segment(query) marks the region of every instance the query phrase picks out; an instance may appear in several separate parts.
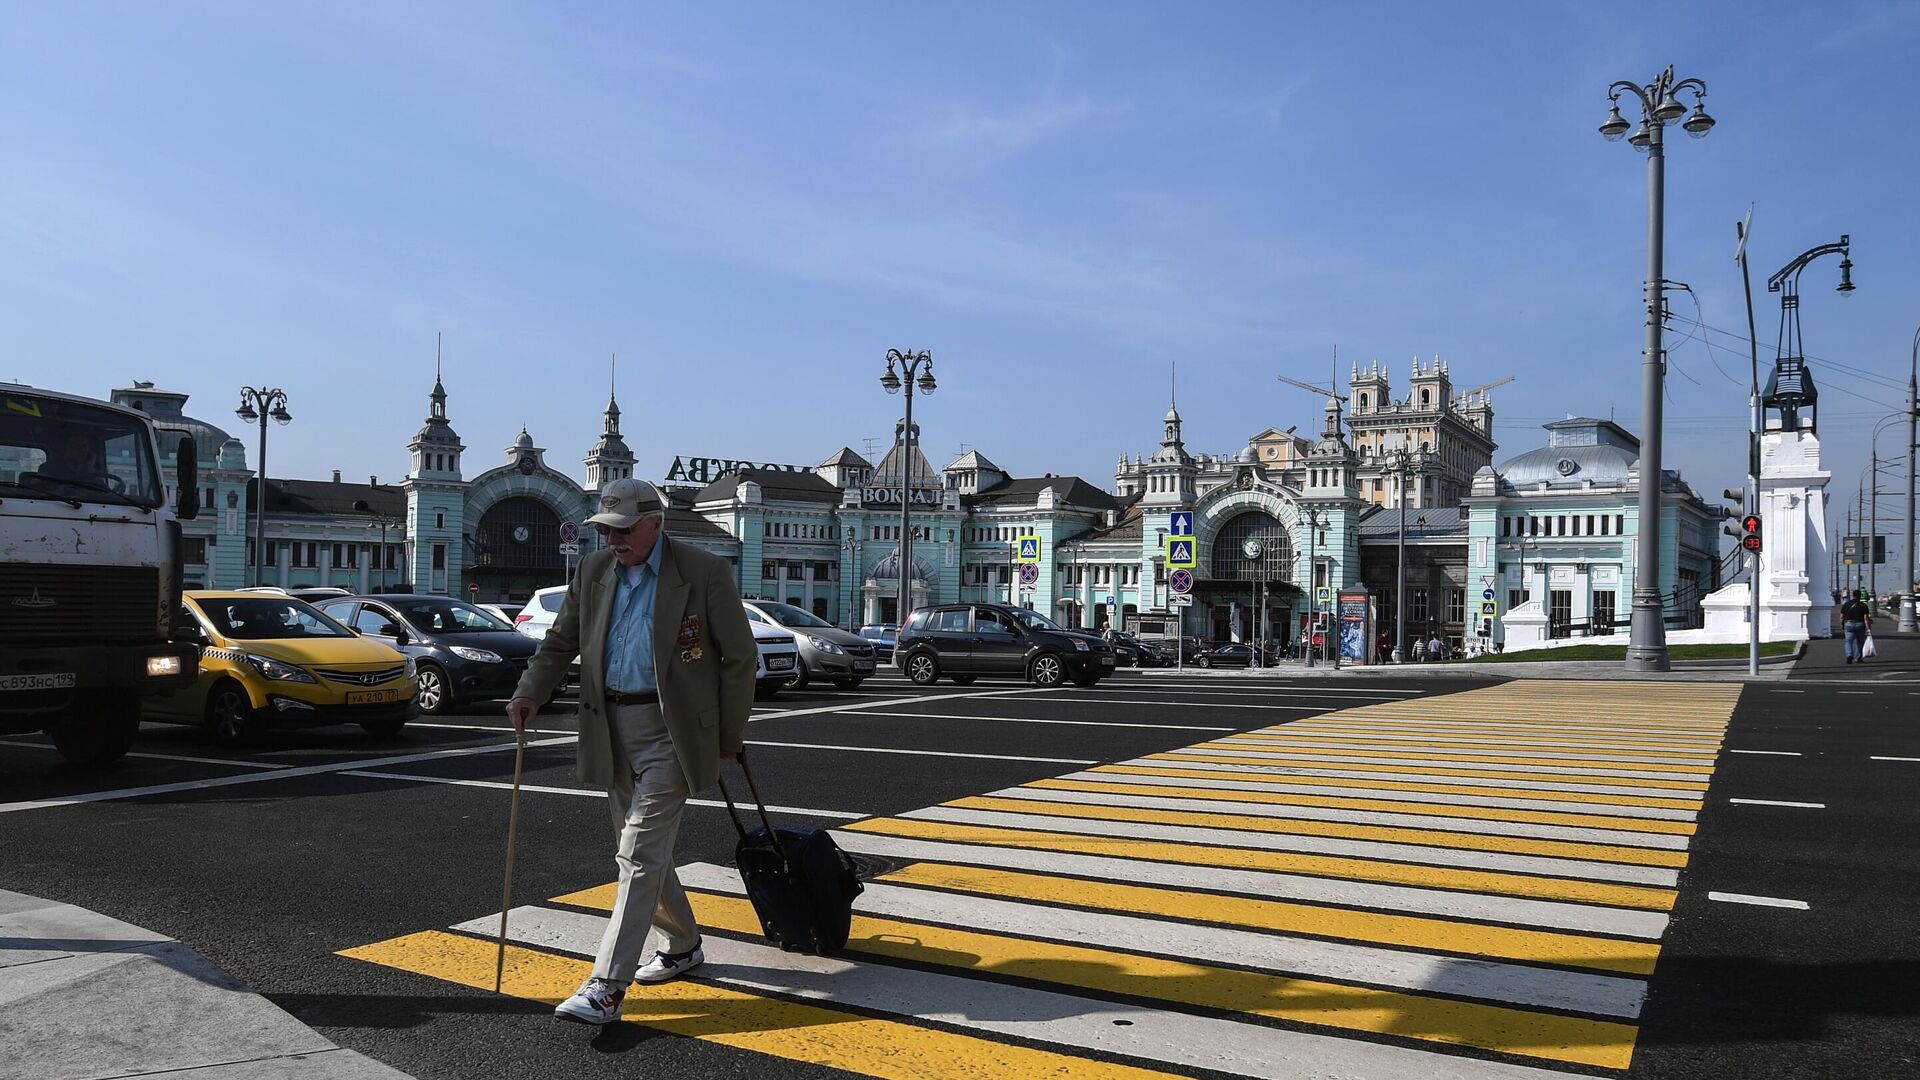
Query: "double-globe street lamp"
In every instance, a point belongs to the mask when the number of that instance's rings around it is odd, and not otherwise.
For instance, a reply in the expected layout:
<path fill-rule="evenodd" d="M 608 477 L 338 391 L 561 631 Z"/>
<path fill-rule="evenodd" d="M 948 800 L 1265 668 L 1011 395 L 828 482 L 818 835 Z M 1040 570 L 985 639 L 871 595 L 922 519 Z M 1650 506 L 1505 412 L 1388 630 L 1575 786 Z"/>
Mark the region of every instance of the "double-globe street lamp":
<path fill-rule="evenodd" d="M 1631 635 L 1624 662 L 1627 670 L 1666 671 L 1670 665 L 1664 630 L 1664 608 L 1659 581 L 1662 413 L 1665 357 L 1662 346 L 1664 307 L 1663 247 L 1664 227 L 1664 128 L 1675 121 L 1691 136 L 1703 138 L 1716 122 L 1703 110 L 1707 86 L 1700 78 L 1676 79 L 1671 65 L 1648 85 L 1616 80 L 1607 90 L 1612 109 L 1598 131 L 1611 142 L 1633 132 L 1628 142 L 1649 157 L 1648 268 L 1645 285 L 1646 341 L 1643 369 L 1642 442 L 1639 474 L 1638 529 Z M 1619 102 L 1624 94 L 1640 104 L 1642 118 L 1637 130 L 1620 111 Z M 1691 92 L 1695 102 L 1691 116 L 1677 95 Z"/>
<path fill-rule="evenodd" d="M 367 500 L 355 500 L 351 509 L 369 516 L 368 529 L 379 528 L 381 535 L 379 552 L 376 557 L 380 571 L 380 593 L 386 593 L 388 584 L 387 533 L 389 528 L 404 529 L 405 519 L 391 517 L 374 509 Z"/>
<path fill-rule="evenodd" d="M 269 418 L 282 425 L 289 423 L 292 417 L 286 408 L 288 396 L 282 389 L 244 386 L 240 390 L 241 403 L 235 414 L 245 422 L 259 424 L 259 448 L 256 486 L 257 498 L 255 528 L 255 560 L 254 587 L 262 586 L 267 561 L 265 535 L 268 502 L 266 458 L 266 442 L 267 422 Z"/>
<path fill-rule="evenodd" d="M 1410 471 L 1424 465 L 1425 452 L 1408 450 L 1407 441 L 1403 438 L 1401 443 L 1387 453 L 1387 467 L 1397 475 L 1399 509 L 1395 603 L 1395 639 L 1391 659 L 1396 664 L 1405 661 L 1405 597 L 1406 585 L 1405 560 L 1407 485 Z"/>
<path fill-rule="evenodd" d="M 899 578 L 896 621 L 903 631 L 911 605 L 912 534 L 910 521 L 911 501 L 911 464 L 915 439 L 912 416 L 913 400 L 916 384 L 921 394 L 932 394 L 937 387 L 932 367 L 932 358 L 929 349 L 913 352 L 890 348 L 886 354 L 887 369 L 880 382 L 890 395 L 905 391 L 905 411 L 900 446 L 900 492 L 901 532 L 898 567 Z"/>
<path fill-rule="evenodd" d="M 1902 577 L 1899 583 L 1903 596 L 1900 602 L 1898 628 L 1903 634 L 1916 632 L 1916 599 L 1914 595 L 1915 580 L 1920 577 L 1920 559 L 1916 559 L 1915 539 L 1916 523 L 1915 505 L 1916 473 L 1916 448 L 1920 446 L 1916 425 L 1920 417 L 1920 329 L 1916 329 L 1910 354 L 1909 400 L 1907 406 L 1907 507 L 1906 540 Z"/>

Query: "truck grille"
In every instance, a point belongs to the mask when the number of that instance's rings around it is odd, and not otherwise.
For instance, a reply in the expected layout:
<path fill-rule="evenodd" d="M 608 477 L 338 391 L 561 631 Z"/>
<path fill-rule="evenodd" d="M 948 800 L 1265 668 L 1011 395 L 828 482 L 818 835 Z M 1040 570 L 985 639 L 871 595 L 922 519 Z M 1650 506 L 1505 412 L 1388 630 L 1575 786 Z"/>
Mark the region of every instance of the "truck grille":
<path fill-rule="evenodd" d="M 102 567 L 58 564 L 0 563 L 0 642 L 11 644 L 55 644 L 78 641 L 93 643 L 135 643 L 155 641 L 159 627 L 159 575 L 153 567 Z"/>

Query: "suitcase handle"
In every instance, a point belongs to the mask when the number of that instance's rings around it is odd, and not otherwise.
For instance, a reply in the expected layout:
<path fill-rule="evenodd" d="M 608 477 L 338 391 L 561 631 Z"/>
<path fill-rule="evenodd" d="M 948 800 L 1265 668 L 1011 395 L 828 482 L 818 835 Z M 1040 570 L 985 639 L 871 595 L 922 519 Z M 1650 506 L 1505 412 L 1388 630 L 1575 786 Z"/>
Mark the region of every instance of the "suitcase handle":
<path fill-rule="evenodd" d="M 743 747 L 736 755 L 736 760 L 746 778 L 757 809 L 770 841 L 784 862 L 791 866 L 792 862 L 781 846 L 776 829 L 771 821 L 762 798 L 747 764 Z M 741 839 L 746 840 L 747 833 L 734 801 L 727 790 L 723 778 L 715 778 L 728 808 L 730 816 Z"/>

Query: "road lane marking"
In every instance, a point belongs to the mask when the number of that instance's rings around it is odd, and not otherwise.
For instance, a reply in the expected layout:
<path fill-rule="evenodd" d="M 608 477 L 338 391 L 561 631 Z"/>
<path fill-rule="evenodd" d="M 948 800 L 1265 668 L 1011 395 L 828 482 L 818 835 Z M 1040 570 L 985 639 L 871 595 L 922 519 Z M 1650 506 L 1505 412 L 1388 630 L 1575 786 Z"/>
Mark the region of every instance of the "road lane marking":
<path fill-rule="evenodd" d="M 824 714 L 866 708 L 891 707 L 933 701 L 973 698 L 1013 696 L 1048 693 L 1053 691 L 1048 688 L 1008 689 L 925 695 L 877 700 L 861 697 L 828 705 L 787 709 L 777 714 L 781 717 Z M 756 721 L 763 717 L 750 717 Z"/>
<path fill-rule="evenodd" d="M 1032 830 L 895 817 L 871 819 L 849 825 L 846 829 L 922 839 L 1110 856 L 1162 863 L 1196 863 L 1226 868 L 1266 870 L 1397 885 L 1476 892 L 1659 911 L 1671 910 L 1675 897 L 1673 889 L 1385 862 L 1349 857 L 1300 854 L 1202 844 L 1138 840 L 1080 832 Z"/>
<path fill-rule="evenodd" d="M 1798 808 L 1827 808 L 1825 803 L 1781 801 L 1735 798 L 1729 798 L 1730 803 L 1742 805 L 1753 805 Z"/>
<path fill-rule="evenodd" d="M 258 762 L 151 752 L 129 751 L 123 756 L 133 758 L 206 764 L 266 770 L 282 769 L 293 767 L 283 763 Z M 0 745 L 57 752 L 57 748 L 50 742 L 37 742 L 26 740 L 0 739 Z"/>
<path fill-rule="evenodd" d="M 899 818 L 1091 836 L 1105 836 L 1368 860 L 1668 887 L 1677 887 L 1678 870 L 1640 864 L 1605 863 L 1593 860 L 1536 856 L 1395 841 L 1356 840 L 1263 830 L 1178 824 L 1143 819 L 1144 814 L 1121 818 L 1070 813 L 1073 808 L 1044 806 L 1045 813 L 947 805 L 910 811 Z"/>
<path fill-rule="evenodd" d="M 943 806 L 1098 817 L 1114 820 L 1138 821 L 1468 849 L 1681 868 L 1687 861 L 1683 851 L 1651 849 L 1645 846 L 1621 846 L 1585 835 L 1575 842 L 1509 833 L 1503 835 L 1456 820 L 1439 829 L 1422 827 L 1406 819 L 1376 823 L 1356 823 L 1322 815 L 1321 820 L 1305 820 L 1289 808 L 1225 802 L 1186 803 L 1165 799 L 1128 799 L 1122 796 L 1083 794 L 1035 788 L 1009 788 L 985 796 L 956 799 Z M 1664 838 L 1685 846 L 1681 838 Z"/>
<path fill-rule="evenodd" d="M 1153 886 L 1241 894 L 1358 909 L 1407 913 L 1481 922 L 1657 940 L 1669 925 L 1666 913 L 1481 893 L 1461 892 L 1208 865 L 1146 862 L 1108 856 L 928 840 L 838 829 L 833 835 L 844 850 L 869 856 L 995 867 Z"/>
<path fill-rule="evenodd" d="M 1716 901 L 1802 910 L 1809 910 L 1809 904 L 1803 901 L 1734 893 L 1708 892 L 1706 898 Z"/>
<path fill-rule="evenodd" d="M 92 802 L 143 797 L 158 794 L 281 780 L 297 777 L 335 773 L 479 754 L 514 750 L 513 741 L 474 747 L 455 748 L 375 759 L 308 766 L 292 766 L 268 772 L 97 792 L 82 793 L 37 800 L 0 804 L 0 813 L 42 809 Z M 568 735 L 555 738 L 529 741 L 525 744 L 530 748 L 577 742 L 577 736 Z"/>
<path fill-rule="evenodd" d="M 670 1033 L 786 1059 L 807 1062 L 831 1061 L 838 1068 L 892 1080 L 923 1080 L 988 1076 L 1082 1076 L 1104 1080 L 1164 1080 L 1166 1073 L 1030 1048 L 746 992 L 704 982 L 682 979 L 650 986 L 625 998 L 621 1019 Z M 410 971 L 489 992 L 494 987 L 496 942 L 440 931 L 426 931 L 341 952 L 343 956 Z M 569 996 L 593 970 L 590 961 L 509 945 L 501 991 L 511 996 L 555 1005 Z"/>
<path fill-rule="evenodd" d="M 1754 755 L 1783 756 L 1804 756 L 1799 752 L 1773 751 L 1744 749 L 1730 749 L 1728 753 Z"/>
<path fill-rule="evenodd" d="M 1143 730 L 1161 730 L 1219 732 L 1231 732 L 1239 729 L 1231 727 L 1116 722 L 1106 721 L 1028 718 L 982 715 L 919 713 L 899 711 L 861 711 L 844 714 L 850 716 L 899 717 L 903 718 L 980 721 L 1050 725 L 1094 726 L 1116 728 L 1131 728 Z"/>
<path fill-rule="evenodd" d="M 1007 755 L 1000 755 L 913 749 L 852 746 L 826 744 L 749 740 L 746 745 L 760 747 L 773 747 L 850 752 L 942 757 L 970 759 L 1084 765 L 1096 764 L 1091 760 Z"/>
<path fill-rule="evenodd" d="M 1532 763 L 1577 764 L 1597 762 L 1642 765 L 1702 766 L 1700 771 L 1711 772 L 1713 760 L 1712 754 L 1632 753 L 1621 751 L 1598 753 L 1523 742 L 1489 740 L 1478 744 L 1447 740 L 1415 740 L 1393 743 L 1364 739 L 1345 739 L 1303 731 L 1281 738 L 1259 732 L 1245 732 L 1220 739 L 1206 745 L 1274 751 L 1357 754 L 1369 757 L 1395 757 L 1468 761 L 1519 761 Z"/>
<path fill-rule="evenodd" d="M 1530 792 L 1542 797 L 1613 804 L 1626 799 L 1645 799 L 1645 805 L 1683 805 L 1689 808 L 1698 807 L 1703 791 L 1670 787 L 1642 787 L 1625 783 L 1560 782 L 1524 777 L 1412 768 L 1390 769 L 1337 768 L 1304 764 L 1295 766 L 1269 765 L 1159 753 L 1101 768 L 1154 769 L 1168 771 L 1171 775 L 1226 774 L 1248 777 L 1308 777 L 1321 782 L 1353 786 L 1392 785 L 1403 790 L 1421 790 L 1428 787 L 1451 791 L 1486 789 Z"/>
<path fill-rule="evenodd" d="M 1192 810 L 1234 815 L 1253 815 L 1296 822 L 1328 822 L 1399 829 L 1430 830 L 1486 838 L 1502 836 L 1571 842 L 1584 845 L 1607 845 L 1683 851 L 1688 847 L 1686 837 L 1601 827 L 1570 826 L 1425 813 L 1415 806 L 1382 812 L 1311 805 L 1302 799 L 1282 804 L 1248 793 L 1145 787 L 1125 792 L 1112 785 L 1088 784 L 1046 779 L 1028 785 L 997 790 L 991 796 L 1095 805 L 1149 807 L 1175 811 Z"/>
<path fill-rule="evenodd" d="M 493 789 L 513 790 L 514 785 L 508 782 L 450 778 L 379 771 L 358 770 L 343 773 L 348 776 Z M 871 816 L 870 814 L 778 805 L 770 805 L 765 808 L 771 812 L 839 820 L 856 820 Z M 606 799 L 606 792 L 602 790 L 523 784 L 519 790 L 548 794 Z M 685 805 L 709 808 L 726 808 L 724 801 L 688 798 Z"/>
<path fill-rule="evenodd" d="M 1869 760 L 1884 761 L 1907 762 L 1920 762 L 1920 758 L 1912 757 L 1871 756 L 1870 756 Z"/>
<path fill-rule="evenodd" d="M 1084 773 L 1070 774 L 1071 779 L 1103 782 L 1166 785 L 1171 778 L 1181 780 L 1182 784 L 1242 791 L 1265 792 L 1341 800 L 1339 806 L 1356 799 L 1373 805 L 1402 801 L 1426 804 L 1536 812 L 1552 816 L 1506 813 L 1498 815 L 1518 820 L 1550 821 L 1566 824 L 1583 824 L 1577 816 L 1590 814 L 1610 819 L 1643 818 L 1689 823 L 1684 828 L 1650 823 L 1635 825 L 1652 831 L 1692 832 L 1697 803 L 1681 805 L 1672 800 L 1635 799 L 1630 802 L 1575 793 L 1529 792 L 1526 797 L 1476 789 L 1424 784 L 1391 786 L 1323 777 L 1290 781 L 1285 778 L 1244 779 L 1223 773 L 1104 764 Z"/>
<path fill-rule="evenodd" d="M 1454 754 L 1432 754 L 1406 751 L 1374 752 L 1311 748 L 1303 750 L 1282 746 L 1265 749 L 1248 748 L 1246 743 L 1228 739 L 1199 744 L 1172 752 L 1184 755 L 1194 754 L 1252 761 L 1327 762 L 1363 765 L 1415 766 L 1441 768 L 1448 762 L 1474 766 L 1474 771 L 1526 774 L 1544 774 L 1560 777 L 1591 776 L 1606 778 L 1621 777 L 1698 783 L 1703 776 L 1711 776 L 1712 767 L 1678 766 L 1667 769 L 1632 769 L 1593 764 L 1587 761 L 1571 762 L 1509 756 Z"/>

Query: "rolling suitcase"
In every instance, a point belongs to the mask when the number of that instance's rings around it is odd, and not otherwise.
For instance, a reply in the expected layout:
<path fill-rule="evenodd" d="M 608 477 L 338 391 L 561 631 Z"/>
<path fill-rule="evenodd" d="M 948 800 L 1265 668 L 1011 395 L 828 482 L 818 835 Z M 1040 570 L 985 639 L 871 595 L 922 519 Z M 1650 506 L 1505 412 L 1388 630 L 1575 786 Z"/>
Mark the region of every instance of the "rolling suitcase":
<path fill-rule="evenodd" d="M 736 864 L 767 939 L 784 950 L 826 955 L 845 947 L 850 927 L 852 900 L 864 890 L 852 862 L 838 847 L 824 828 L 774 828 L 742 752 L 738 758 L 764 827 L 748 832 L 723 781 L 719 785 L 740 838 L 736 846 Z"/>

